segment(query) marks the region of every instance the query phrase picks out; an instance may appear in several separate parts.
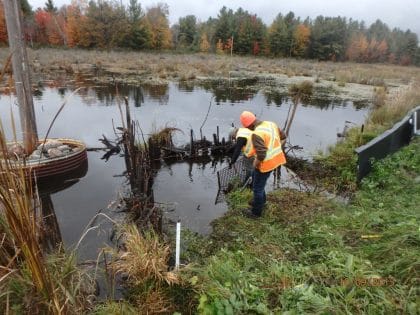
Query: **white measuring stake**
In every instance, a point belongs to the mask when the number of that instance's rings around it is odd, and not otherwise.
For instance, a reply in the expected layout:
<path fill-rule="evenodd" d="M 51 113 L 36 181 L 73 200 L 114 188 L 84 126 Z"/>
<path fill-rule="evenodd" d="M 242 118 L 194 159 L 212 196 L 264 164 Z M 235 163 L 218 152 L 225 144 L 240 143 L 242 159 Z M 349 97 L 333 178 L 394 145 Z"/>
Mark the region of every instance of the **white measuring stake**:
<path fill-rule="evenodd" d="M 181 227 L 181 223 L 179 220 L 176 225 L 176 249 L 175 266 L 175 270 L 179 270 L 180 260 L 180 245 Z"/>

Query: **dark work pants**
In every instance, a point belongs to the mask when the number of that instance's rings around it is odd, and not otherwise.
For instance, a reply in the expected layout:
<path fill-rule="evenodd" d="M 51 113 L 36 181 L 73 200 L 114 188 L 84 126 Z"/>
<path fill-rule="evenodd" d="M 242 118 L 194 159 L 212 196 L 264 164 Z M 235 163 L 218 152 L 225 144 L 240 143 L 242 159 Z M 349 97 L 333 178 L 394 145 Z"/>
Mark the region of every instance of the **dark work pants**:
<path fill-rule="evenodd" d="M 253 202 L 252 213 L 257 216 L 261 216 L 262 212 L 262 210 L 266 202 L 266 198 L 265 187 L 267 181 L 271 173 L 271 171 L 263 173 L 256 169 L 254 169 L 253 174 L 253 181 L 252 185 L 253 193 Z"/>

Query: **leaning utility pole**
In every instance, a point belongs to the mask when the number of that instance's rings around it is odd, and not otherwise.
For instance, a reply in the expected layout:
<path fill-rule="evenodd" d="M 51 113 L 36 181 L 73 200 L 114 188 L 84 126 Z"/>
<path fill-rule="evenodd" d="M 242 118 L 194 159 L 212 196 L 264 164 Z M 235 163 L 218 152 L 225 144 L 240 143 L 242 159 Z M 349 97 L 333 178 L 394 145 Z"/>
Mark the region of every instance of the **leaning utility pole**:
<path fill-rule="evenodd" d="M 19 110 L 21 127 L 23 134 L 24 147 L 27 154 L 30 154 L 36 147 L 38 140 L 37 130 L 35 116 L 30 79 L 29 66 L 24 37 L 21 20 L 22 21 L 20 5 L 20 1 L 12 0 L 3 0 L 4 9 L 8 34 L 9 45 L 12 56 L 12 64 L 15 87 L 19 105 Z"/>

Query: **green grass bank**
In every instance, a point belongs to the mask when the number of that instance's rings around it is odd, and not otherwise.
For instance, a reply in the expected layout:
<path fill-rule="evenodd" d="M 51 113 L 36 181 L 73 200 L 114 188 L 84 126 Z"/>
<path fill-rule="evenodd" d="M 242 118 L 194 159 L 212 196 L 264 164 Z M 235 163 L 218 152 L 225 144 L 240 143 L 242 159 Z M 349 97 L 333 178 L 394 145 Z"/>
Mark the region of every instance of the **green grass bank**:
<path fill-rule="evenodd" d="M 267 208 L 262 218 L 254 220 L 243 217 L 238 210 L 246 207 L 252 193 L 236 191 L 229 196 L 230 209 L 226 215 L 214 222 L 214 231 L 209 238 L 197 238 L 187 235 L 187 251 L 184 257 L 193 263 L 182 272 L 194 288 L 198 312 L 202 314 L 397 314 L 417 314 L 419 305 L 420 263 L 420 215 L 418 206 L 420 202 L 420 139 L 416 138 L 411 144 L 392 156 L 376 164 L 372 174 L 365 179 L 349 205 L 336 204 L 318 195 L 289 190 L 276 191 L 270 194 Z"/>

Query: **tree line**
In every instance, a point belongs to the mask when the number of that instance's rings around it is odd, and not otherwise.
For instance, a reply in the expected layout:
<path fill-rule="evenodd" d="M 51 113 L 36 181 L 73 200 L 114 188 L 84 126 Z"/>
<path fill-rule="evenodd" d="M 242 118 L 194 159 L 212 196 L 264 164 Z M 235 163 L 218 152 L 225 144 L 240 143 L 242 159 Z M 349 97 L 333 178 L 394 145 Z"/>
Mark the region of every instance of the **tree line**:
<path fill-rule="evenodd" d="M 329 17 L 319 16 L 314 19 L 307 18 L 303 20 L 292 12 L 285 14 L 279 13 L 270 25 L 265 25 L 260 17 L 240 8 L 235 11 L 224 6 L 219 12 L 217 17 L 201 23 L 193 14 L 179 18 L 178 22 L 171 26 L 169 22 L 169 9 L 166 3 L 159 3 L 144 10 L 138 0 L 130 0 L 127 6 L 120 1 L 114 0 L 72 0 L 70 4 L 57 9 L 52 0 L 46 1 L 45 6 L 34 11 L 25 0 L 21 0 L 26 40 L 32 46 L 59 46 L 103 49 L 126 48 L 137 50 L 172 50 L 184 52 L 225 53 L 282 57 L 307 58 L 321 60 L 366 62 L 380 62 L 405 65 L 420 65 L 420 49 L 417 35 L 409 30 L 393 29 L 379 19 L 368 27 L 364 22 L 342 17 Z M 0 5 L 0 43 L 7 43 L 7 34 L 3 7 Z"/>

